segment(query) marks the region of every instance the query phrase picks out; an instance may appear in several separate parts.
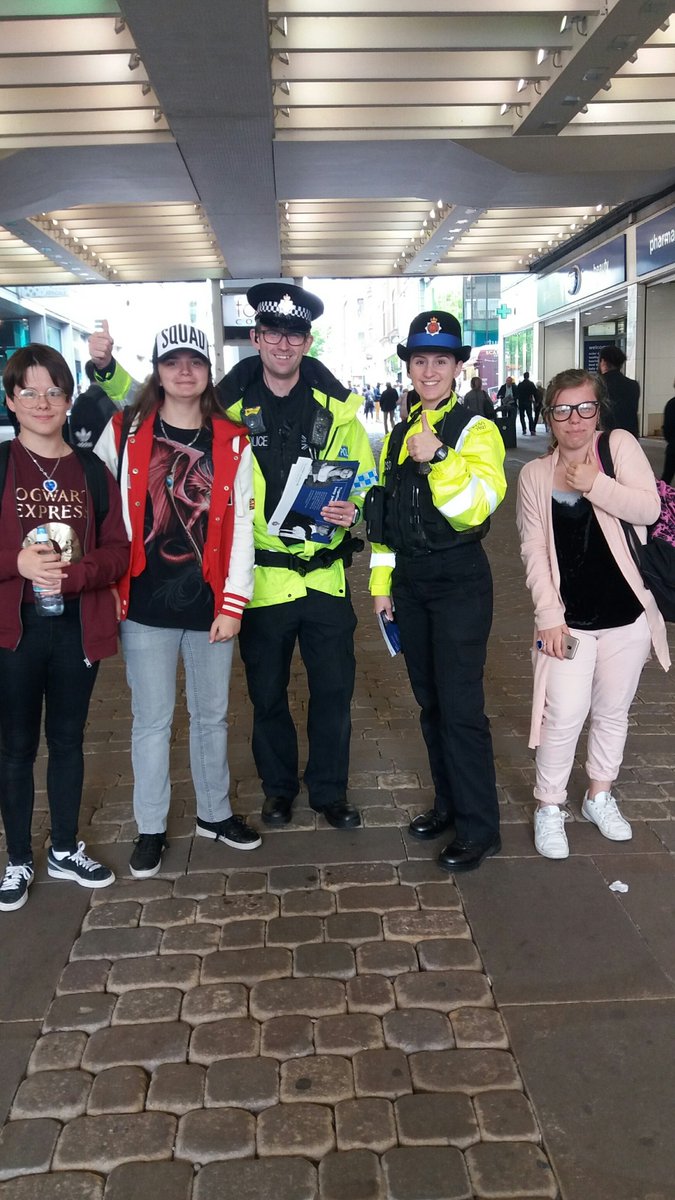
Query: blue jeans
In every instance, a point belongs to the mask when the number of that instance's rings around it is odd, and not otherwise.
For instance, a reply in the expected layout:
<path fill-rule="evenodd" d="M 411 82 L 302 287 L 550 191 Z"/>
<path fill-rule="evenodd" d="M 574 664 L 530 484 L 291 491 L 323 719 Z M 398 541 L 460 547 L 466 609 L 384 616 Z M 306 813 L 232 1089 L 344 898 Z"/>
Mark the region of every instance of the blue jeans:
<path fill-rule="evenodd" d="M 74 851 L 77 844 L 77 831 L 83 784 L 83 738 L 90 700 L 99 664 L 86 665 L 83 649 L 78 600 L 67 601 L 63 616 L 45 617 L 37 614 L 33 604 L 22 605 L 23 634 L 16 650 L 0 649 L 0 802 L 10 861 L 15 864 L 32 861 L 31 828 L 34 803 L 33 768 L 39 745 L 43 705 L 45 712 L 45 734 L 48 748 L 47 789 L 51 823 L 51 843 L 56 851 Z"/>
<path fill-rule="evenodd" d="M 131 694 L 133 719 L 131 751 L 134 774 L 134 814 L 140 834 L 165 832 L 170 803 L 170 784 L 169 769 L 171 729 L 175 705 L 176 677 L 179 654 L 185 666 L 187 704 L 190 717 L 190 763 L 199 817 L 208 822 L 220 822 L 232 814 L 229 796 L 229 772 L 227 760 L 227 714 L 234 641 L 209 644 L 208 632 L 153 627 L 127 620 L 120 624 L 122 647 Z"/>

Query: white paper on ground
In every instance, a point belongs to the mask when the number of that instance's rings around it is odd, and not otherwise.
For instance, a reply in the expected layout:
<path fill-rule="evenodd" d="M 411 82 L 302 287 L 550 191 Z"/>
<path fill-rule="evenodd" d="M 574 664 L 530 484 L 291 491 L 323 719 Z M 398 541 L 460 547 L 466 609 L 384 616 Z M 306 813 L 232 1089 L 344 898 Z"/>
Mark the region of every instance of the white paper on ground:
<path fill-rule="evenodd" d="M 627 893 L 629 890 L 629 886 L 621 881 L 617 880 L 609 885 L 609 890 L 620 893 Z"/>

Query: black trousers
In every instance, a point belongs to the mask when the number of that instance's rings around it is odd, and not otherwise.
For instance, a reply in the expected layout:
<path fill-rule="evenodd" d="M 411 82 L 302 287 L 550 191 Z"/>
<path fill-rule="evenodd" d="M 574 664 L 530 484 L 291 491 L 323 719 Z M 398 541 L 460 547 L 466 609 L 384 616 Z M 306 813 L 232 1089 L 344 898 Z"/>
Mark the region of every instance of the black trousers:
<path fill-rule="evenodd" d="M 353 636 L 357 621 L 349 597 L 336 597 L 310 589 L 306 596 L 288 603 L 244 610 L 239 642 L 254 711 L 252 749 L 265 796 L 295 798 L 299 789 L 298 745 L 296 728 L 289 709 L 288 692 L 292 656 L 297 642 L 307 674 L 309 693 L 307 728 L 309 751 L 304 777 L 312 808 L 320 810 L 345 797 L 348 780 L 351 727 L 350 709 L 355 677 Z"/>
<path fill-rule="evenodd" d="M 661 479 L 668 484 L 671 484 L 675 471 L 675 441 L 666 442 L 666 449 L 663 470 Z"/>
<path fill-rule="evenodd" d="M 43 701 L 45 708 L 45 733 L 48 749 L 47 790 L 51 822 L 51 843 L 57 851 L 72 851 L 76 848 L 78 822 L 83 783 L 83 734 L 99 663 L 86 666 L 82 644 L 78 601 L 67 601 L 62 617 L 44 617 L 37 614 L 33 604 L 22 605 L 23 636 L 16 651 L 0 648 L 0 806 L 6 834 L 9 860 L 16 864 L 31 861 L 31 827 L 34 803 L 33 768 L 39 744 Z"/>
<path fill-rule="evenodd" d="M 535 432 L 535 426 L 532 408 L 532 400 L 530 396 L 526 398 L 518 400 L 518 407 L 522 432 L 526 433 L 526 416 L 530 433 Z"/>
<path fill-rule="evenodd" d="M 440 816 L 454 818 L 456 836 L 464 842 L 487 843 L 495 838 L 499 830 L 499 814 L 490 726 L 484 710 L 483 674 L 493 606 L 492 579 L 488 561 L 480 542 L 471 542 L 421 557 L 397 558 L 392 591 L 404 656 L 414 695 L 421 709 L 420 719 L 435 789 L 435 809 Z"/>

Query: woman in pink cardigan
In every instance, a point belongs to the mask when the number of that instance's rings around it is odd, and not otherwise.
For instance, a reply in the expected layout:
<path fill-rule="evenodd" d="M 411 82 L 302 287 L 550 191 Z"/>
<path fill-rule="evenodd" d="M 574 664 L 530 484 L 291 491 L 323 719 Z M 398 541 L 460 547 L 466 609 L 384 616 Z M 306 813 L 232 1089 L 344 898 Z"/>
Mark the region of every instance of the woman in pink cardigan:
<path fill-rule="evenodd" d="M 646 541 L 646 526 L 658 519 L 660 504 L 654 474 L 637 440 L 624 430 L 614 430 L 609 441 L 616 478 L 604 475 L 597 454 L 598 427 L 608 399 L 601 378 L 579 369 L 557 374 L 548 386 L 542 415 L 554 438 L 549 455 L 526 464 L 519 478 L 517 517 L 527 581 L 535 606 L 534 690 L 530 746 L 536 747 L 535 846 L 547 858 L 567 858 L 569 849 L 565 831 L 567 786 L 582 725 L 590 711 L 586 770 L 588 782 L 581 813 L 612 841 L 630 840 L 632 829 L 620 812 L 611 790 L 621 765 L 628 727 L 628 712 L 651 647 L 665 671 L 670 665 L 665 624 L 650 591 L 646 589 L 628 548 L 621 520 L 634 524 L 641 541 Z"/>

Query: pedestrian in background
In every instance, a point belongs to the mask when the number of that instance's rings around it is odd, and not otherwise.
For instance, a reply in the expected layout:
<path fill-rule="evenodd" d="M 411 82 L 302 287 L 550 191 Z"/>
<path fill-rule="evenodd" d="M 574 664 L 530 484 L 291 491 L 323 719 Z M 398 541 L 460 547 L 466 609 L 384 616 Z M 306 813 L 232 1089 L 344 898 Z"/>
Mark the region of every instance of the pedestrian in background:
<path fill-rule="evenodd" d="M 537 388 L 530 379 L 529 372 L 525 370 L 522 381 L 517 386 L 516 394 L 522 433 L 526 434 L 526 418 L 530 435 L 535 436 L 535 424 L 533 408 L 538 399 Z"/>
<path fill-rule="evenodd" d="M 491 420 L 495 421 L 495 411 L 494 406 L 488 394 L 482 387 L 482 381 L 480 377 L 475 376 L 471 379 L 469 389 L 464 395 L 461 402 L 467 410 L 475 415 L 483 416 Z"/>
<path fill-rule="evenodd" d="M 626 361 L 626 354 L 618 345 L 610 344 L 599 350 L 599 369 L 608 397 L 608 406 L 603 415 L 603 427 L 608 430 L 617 429 L 624 429 L 639 438 L 639 422 L 638 415 L 640 395 L 640 387 L 637 381 L 625 376 L 622 369 Z"/>
<path fill-rule="evenodd" d="M 389 426 L 390 431 L 394 426 L 399 398 L 397 391 L 389 381 L 382 391 L 380 397 L 380 408 L 383 415 L 384 427 L 385 435 Z"/>
<path fill-rule="evenodd" d="M 497 399 L 500 403 L 499 407 L 504 411 L 517 408 L 517 385 L 512 375 L 508 375 L 505 381 L 499 388 L 497 392 Z"/>

